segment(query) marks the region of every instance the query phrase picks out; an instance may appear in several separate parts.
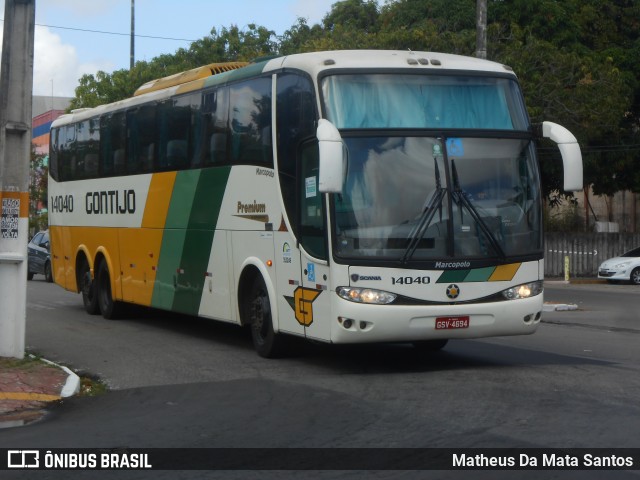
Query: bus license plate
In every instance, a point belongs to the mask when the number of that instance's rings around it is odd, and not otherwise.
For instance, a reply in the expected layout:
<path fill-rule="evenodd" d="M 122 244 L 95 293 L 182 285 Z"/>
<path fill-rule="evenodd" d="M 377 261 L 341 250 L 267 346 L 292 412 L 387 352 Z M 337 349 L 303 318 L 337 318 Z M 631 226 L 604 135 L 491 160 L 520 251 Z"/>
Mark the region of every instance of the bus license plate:
<path fill-rule="evenodd" d="M 457 316 L 455 317 L 440 317 L 436 318 L 435 327 L 436 331 L 437 330 L 458 329 L 467 328 L 469 327 L 469 316 Z"/>

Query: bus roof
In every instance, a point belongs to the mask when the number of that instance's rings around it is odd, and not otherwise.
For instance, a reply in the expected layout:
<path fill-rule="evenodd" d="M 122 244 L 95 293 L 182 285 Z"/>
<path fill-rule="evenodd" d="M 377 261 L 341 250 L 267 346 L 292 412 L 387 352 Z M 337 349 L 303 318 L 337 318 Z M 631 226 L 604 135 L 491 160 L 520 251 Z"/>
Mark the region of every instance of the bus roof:
<path fill-rule="evenodd" d="M 161 100 L 178 94 L 249 78 L 285 68 L 298 69 L 308 72 L 314 78 L 323 71 L 343 69 L 370 69 L 435 70 L 488 72 L 515 75 L 511 68 L 502 64 L 472 57 L 450 54 L 418 51 L 380 50 L 336 50 L 295 54 L 268 59 L 243 66 L 239 63 L 227 64 L 214 64 L 153 81 L 141 86 L 135 97 L 90 109 L 80 109 L 67 115 L 63 115 L 54 121 L 52 127 L 89 118 L 101 114 L 156 100 Z M 175 83 L 175 78 L 184 78 L 186 83 Z M 230 67 L 221 69 L 213 68 L 226 65 Z"/>
<path fill-rule="evenodd" d="M 512 68 L 495 62 L 476 58 L 451 54 L 418 51 L 376 50 L 337 50 L 297 54 L 273 59 L 265 66 L 265 71 L 274 70 L 281 68 L 297 68 L 316 74 L 322 71 L 333 69 L 358 68 L 369 69 L 379 68 L 402 69 L 412 68 L 421 69 L 426 69 L 478 71 L 513 74 Z"/>

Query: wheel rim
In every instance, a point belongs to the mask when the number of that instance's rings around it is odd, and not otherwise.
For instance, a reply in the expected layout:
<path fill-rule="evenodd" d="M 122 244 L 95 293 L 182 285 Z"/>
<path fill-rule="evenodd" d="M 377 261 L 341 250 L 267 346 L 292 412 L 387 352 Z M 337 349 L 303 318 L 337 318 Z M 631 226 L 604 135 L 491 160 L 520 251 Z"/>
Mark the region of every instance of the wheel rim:
<path fill-rule="evenodd" d="M 632 272 L 631 277 L 631 279 L 634 284 L 639 285 L 640 285 L 640 269 L 636 269 Z"/>

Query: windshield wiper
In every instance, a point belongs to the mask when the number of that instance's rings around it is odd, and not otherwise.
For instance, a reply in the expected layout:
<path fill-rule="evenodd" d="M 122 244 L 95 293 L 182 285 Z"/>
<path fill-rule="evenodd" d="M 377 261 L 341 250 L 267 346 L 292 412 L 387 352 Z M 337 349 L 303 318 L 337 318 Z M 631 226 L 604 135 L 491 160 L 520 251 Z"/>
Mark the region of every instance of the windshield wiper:
<path fill-rule="evenodd" d="M 452 196 L 458 205 L 463 205 L 469 212 L 472 217 L 485 235 L 493 249 L 497 252 L 500 257 L 505 258 L 506 255 L 495 236 L 479 213 L 474 205 L 469 201 L 467 192 L 464 191 L 460 186 L 454 158 L 451 161 L 451 168 L 453 184 L 454 189 L 453 190 Z"/>
<path fill-rule="evenodd" d="M 434 192 L 425 206 L 422 212 L 418 223 L 409 236 L 409 243 L 401 260 L 401 263 L 405 263 L 412 257 L 419 245 L 438 210 L 440 213 L 440 221 L 442 221 L 442 202 L 446 194 L 446 188 L 441 187 L 441 180 L 436 157 L 434 157 L 436 187 Z"/>

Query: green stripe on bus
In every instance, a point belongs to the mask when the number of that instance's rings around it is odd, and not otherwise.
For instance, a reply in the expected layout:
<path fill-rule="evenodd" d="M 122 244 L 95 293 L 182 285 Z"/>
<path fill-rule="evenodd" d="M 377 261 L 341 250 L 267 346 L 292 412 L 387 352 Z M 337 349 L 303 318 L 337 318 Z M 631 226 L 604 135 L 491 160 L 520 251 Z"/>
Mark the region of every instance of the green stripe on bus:
<path fill-rule="evenodd" d="M 470 272 L 470 270 L 452 270 L 448 271 L 444 271 L 436 283 L 445 283 L 460 282 L 464 282 L 467 276 Z"/>
<path fill-rule="evenodd" d="M 231 167 L 223 167 L 200 170 L 181 171 L 177 174 L 167 216 L 151 306 L 196 315 L 198 312 L 215 230 Z"/>
<path fill-rule="evenodd" d="M 177 294 L 174 296 L 172 310 L 194 315 L 198 314 L 213 242 L 214 235 L 231 167 L 221 167 L 202 170 L 196 187 L 191 210 L 189 217 L 188 228 L 184 242 L 181 261 L 182 269 L 178 278 Z"/>
<path fill-rule="evenodd" d="M 158 267 L 151 305 L 156 308 L 171 309 L 177 292 L 178 278 L 180 274 L 182 255 L 184 247 L 189 217 L 188 212 L 191 212 L 201 170 L 186 170 L 177 173 L 164 227 L 165 229 L 163 236 L 158 263 Z"/>
<path fill-rule="evenodd" d="M 496 269 L 496 267 L 486 267 L 488 268 L 483 268 L 471 270 L 468 275 L 465 279 L 465 282 L 485 282 L 489 279 Z"/>

